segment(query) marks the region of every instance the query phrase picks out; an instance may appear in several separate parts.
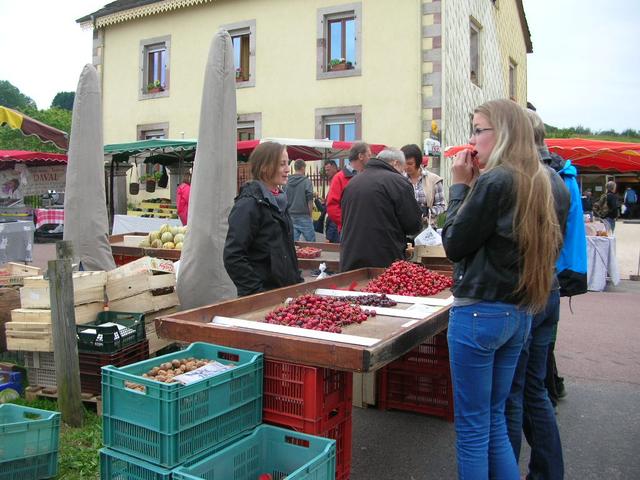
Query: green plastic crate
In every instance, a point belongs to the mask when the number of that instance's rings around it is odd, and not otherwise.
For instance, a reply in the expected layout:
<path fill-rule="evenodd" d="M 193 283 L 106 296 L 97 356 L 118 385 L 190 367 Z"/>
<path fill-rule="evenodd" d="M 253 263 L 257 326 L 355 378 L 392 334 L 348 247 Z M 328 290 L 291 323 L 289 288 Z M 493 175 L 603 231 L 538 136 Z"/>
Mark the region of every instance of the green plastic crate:
<path fill-rule="evenodd" d="M 261 425 L 249 435 L 216 453 L 194 464 L 174 469 L 173 480 L 203 480 L 207 479 L 242 480 L 255 480 L 262 474 L 270 474 L 274 480 L 335 480 L 335 440 L 308 435 L 268 425 Z"/>
<path fill-rule="evenodd" d="M 3 471 L 4 462 L 33 456 L 53 453 L 58 451 L 60 423 L 60 413 L 11 404 L 0 404 L 0 471 Z"/>
<path fill-rule="evenodd" d="M 78 340 L 78 350 L 83 351 L 109 353 L 114 353 L 128 346 L 146 339 L 145 326 L 145 318 L 144 314 L 112 311 L 98 313 L 95 321 L 81 325 L 76 325 L 76 329 Z M 127 328 L 121 330 L 114 326 L 102 326 L 106 323 L 116 323 Z"/>
<path fill-rule="evenodd" d="M 221 444 L 261 423 L 262 413 L 263 361 L 261 353 L 247 351 L 197 342 L 184 350 L 123 367 L 106 366 L 102 368 L 103 428 L 105 446 L 167 468 L 171 468 L 202 452 Z M 152 368 L 164 362 L 187 357 L 206 358 L 236 365 L 233 369 L 187 386 L 161 383 L 141 376 Z M 144 386 L 146 390 L 142 392 L 125 387 L 125 382 L 131 382 Z"/>

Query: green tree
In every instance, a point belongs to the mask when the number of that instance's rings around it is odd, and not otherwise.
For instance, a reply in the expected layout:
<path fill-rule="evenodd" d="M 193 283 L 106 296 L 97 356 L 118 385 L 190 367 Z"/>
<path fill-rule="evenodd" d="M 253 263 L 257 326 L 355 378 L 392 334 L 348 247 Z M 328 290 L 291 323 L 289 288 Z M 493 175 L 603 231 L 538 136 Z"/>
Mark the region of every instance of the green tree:
<path fill-rule="evenodd" d="M 32 108 L 36 108 L 36 104 L 33 99 L 21 93 L 19 89 L 6 80 L 0 80 L 0 105 L 10 108 L 21 109 L 30 107 Z"/>
<path fill-rule="evenodd" d="M 62 109 L 71 110 L 73 109 L 74 98 L 75 96 L 75 92 L 58 92 L 54 98 L 52 102 L 51 107 L 57 107 Z"/>
<path fill-rule="evenodd" d="M 0 150 L 22 150 L 39 151 L 60 153 L 60 149 L 49 143 L 45 143 L 41 141 L 36 137 L 26 137 L 18 130 L 14 130 L 8 127 L 0 127 Z M 70 132 L 72 112 L 61 108 L 52 108 L 40 111 L 31 107 L 27 107 L 19 110 L 23 113 L 46 124 L 66 132 Z"/>

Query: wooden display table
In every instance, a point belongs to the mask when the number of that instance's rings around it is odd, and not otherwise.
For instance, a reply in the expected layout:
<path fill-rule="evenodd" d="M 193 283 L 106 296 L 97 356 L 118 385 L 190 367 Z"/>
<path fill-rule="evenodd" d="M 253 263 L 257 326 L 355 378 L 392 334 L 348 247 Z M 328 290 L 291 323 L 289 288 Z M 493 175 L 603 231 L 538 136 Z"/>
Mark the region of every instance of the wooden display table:
<path fill-rule="evenodd" d="M 139 247 L 139 242 L 132 238 L 137 236 L 146 238 L 148 234 L 143 232 L 132 232 L 124 234 L 111 235 L 109 239 L 114 259 L 117 265 L 122 265 L 142 257 L 147 256 L 175 261 L 180 260 L 181 250 L 175 250 Z M 328 270 L 335 272 L 339 272 L 340 252 L 340 244 L 309 242 L 296 242 L 296 246 L 318 248 L 322 250 L 320 257 L 312 259 L 298 259 L 299 267 L 304 270 L 314 270 L 319 268 L 320 263 L 325 263 Z"/>
<path fill-rule="evenodd" d="M 273 326 L 261 322 L 265 315 L 289 298 L 323 289 L 347 288 L 355 282 L 358 289 L 364 286 L 369 280 L 382 273 L 384 269 L 359 269 L 326 278 L 182 312 L 156 319 L 156 327 L 159 335 L 186 342 L 203 341 L 221 345 L 261 352 L 272 358 L 291 362 L 356 372 L 365 372 L 375 370 L 399 357 L 447 327 L 450 301 L 450 291 L 442 292 L 432 300 L 422 297 L 412 297 L 414 303 L 398 303 L 394 310 L 407 310 L 398 316 L 379 314 L 360 324 L 353 324 L 343 328 L 343 334 L 333 334 L 289 327 L 282 327 L 277 331 L 264 330 Z M 220 317 L 218 323 L 211 323 L 215 316 Z M 440 303 L 440 306 L 429 306 L 425 303 Z"/>

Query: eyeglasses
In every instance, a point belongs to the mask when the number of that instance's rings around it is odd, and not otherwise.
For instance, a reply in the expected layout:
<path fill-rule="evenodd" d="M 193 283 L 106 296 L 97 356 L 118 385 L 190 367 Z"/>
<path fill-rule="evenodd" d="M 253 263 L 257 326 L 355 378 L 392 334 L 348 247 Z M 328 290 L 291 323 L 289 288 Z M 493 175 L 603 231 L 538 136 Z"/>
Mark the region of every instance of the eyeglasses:
<path fill-rule="evenodd" d="M 494 130 L 493 128 L 475 128 L 472 132 L 472 136 L 479 136 L 482 132 Z"/>

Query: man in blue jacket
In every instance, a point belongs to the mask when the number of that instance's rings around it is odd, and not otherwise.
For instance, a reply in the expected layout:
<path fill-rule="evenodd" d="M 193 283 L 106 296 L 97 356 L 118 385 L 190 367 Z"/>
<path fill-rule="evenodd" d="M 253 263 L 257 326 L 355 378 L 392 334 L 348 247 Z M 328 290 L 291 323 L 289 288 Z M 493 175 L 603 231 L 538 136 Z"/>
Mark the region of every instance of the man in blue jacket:
<path fill-rule="evenodd" d="M 575 180 L 577 172 L 569 161 L 565 162 L 561 157 L 551 154 L 544 143 L 544 124 L 538 115 L 531 110 L 527 110 L 534 132 L 534 136 L 541 161 L 549 167 L 552 182 L 555 209 L 563 231 L 563 247 L 556 262 L 557 280 L 544 310 L 533 316 L 530 335 L 523 347 L 518 363 L 506 408 L 508 432 L 515 456 L 519 460 L 522 430 L 531 448 L 528 478 L 542 478 L 550 480 L 561 480 L 565 476 L 561 442 L 554 411 L 545 386 L 548 352 L 553 343 L 560 313 L 560 295 L 568 289 L 576 290 L 575 285 L 583 275 L 586 286 L 586 241 L 584 234 L 581 199 Z M 577 234 L 578 219 L 582 230 L 583 246 Z M 579 258 L 584 258 L 584 266 Z M 581 248 L 584 254 L 579 254 Z"/>

